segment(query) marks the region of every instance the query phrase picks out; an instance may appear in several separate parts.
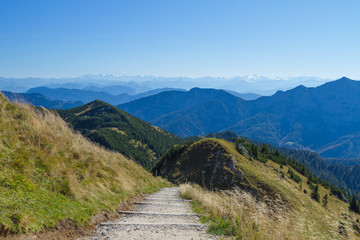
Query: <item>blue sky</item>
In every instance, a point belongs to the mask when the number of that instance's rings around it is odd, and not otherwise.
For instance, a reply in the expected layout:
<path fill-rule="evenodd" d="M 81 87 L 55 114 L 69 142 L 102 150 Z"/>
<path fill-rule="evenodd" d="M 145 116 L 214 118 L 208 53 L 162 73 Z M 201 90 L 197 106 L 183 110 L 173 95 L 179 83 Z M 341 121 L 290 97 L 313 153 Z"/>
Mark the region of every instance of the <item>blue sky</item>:
<path fill-rule="evenodd" d="M 306 0 L 269 1 L 245 0 L 229 1 L 195 0 L 129 0 L 125 1 L 99 0 L 33 0 L 0 0 L 0 76 L 11 77 L 66 77 L 100 73 L 134 75 L 178 76 L 220 76 L 227 77 L 254 74 L 269 76 L 315 76 L 335 79 L 344 75 L 360 80 L 360 1 Z"/>

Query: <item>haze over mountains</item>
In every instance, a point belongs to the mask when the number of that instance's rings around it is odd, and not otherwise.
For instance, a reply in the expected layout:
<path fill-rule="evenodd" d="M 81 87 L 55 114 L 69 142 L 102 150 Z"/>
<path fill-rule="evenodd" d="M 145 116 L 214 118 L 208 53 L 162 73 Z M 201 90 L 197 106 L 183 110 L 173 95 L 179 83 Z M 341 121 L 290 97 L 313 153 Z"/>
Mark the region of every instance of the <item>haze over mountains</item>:
<path fill-rule="evenodd" d="M 6 91 L 2 92 L 12 101 L 17 101 L 29 103 L 36 106 L 40 106 L 55 109 L 67 109 L 78 106 L 97 100 L 101 100 L 111 104 L 116 105 L 128 102 L 145 97 L 157 94 L 162 92 L 175 90 L 178 91 L 187 91 L 183 89 L 167 88 L 160 88 L 151 90 L 133 95 L 129 95 L 128 93 L 122 93 L 118 95 L 114 95 L 104 91 L 116 93 L 128 88 L 122 86 L 114 85 L 109 87 L 99 88 L 94 86 L 83 89 L 54 88 L 42 87 L 37 87 L 29 89 L 26 93 L 17 93 Z M 259 99 L 260 95 L 253 93 L 240 93 L 233 91 L 226 91 L 234 95 L 247 100 Z M 85 90 L 87 89 L 93 89 L 91 90 Z"/>
<path fill-rule="evenodd" d="M 201 77 L 197 78 L 181 77 L 167 77 L 145 76 L 124 76 L 102 75 L 86 75 L 81 77 L 71 78 L 24 78 L 20 79 L 12 78 L 0 78 L 0 90 L 4 91 L 19 92 L 25 92 L 31 88 L 40 87 L 77 89 L 106 92 L 113 95 L 118 95 L 124 93 L 132 95 L 160 88 L 179 88 L 188 90 L 195 87 L 204 88 L 212 88 L 230 90 L 242 93 L 254 93 L 262 95 L 269 95 L 273 94 L 278 90 L 287 90 L 295 87 L 301 84 L 310 87 L 317 86 L 331 80 L 321 78 L 300 76 L 302 77 L 271 78 L 257 75 L 242 76 L 230 78 L 214 77 Z"/>
<path fill-rule="evenodd" d="M 319 152 L 323 157 L 340 158 L 360 158 L 360 126 L 359 122 L 360 112 L 360 82 L 351 80 L 345 77 L 338 80 L 327 83 L 315 88 L 300 86 L 284 92 L 280 91 L 272 96 L 264 97 L 251 101 L 247 101 L 220 90 L 195 88 L 188 92 L 179 92 L 175 91 L 165 92 L 128 103 L 120 105 L 118 107 L 136 116 L 153 124 L 183 137 L 197 135 L 204 135 L 208 133 L 229 130 L 249 138 L 262 141 L 278 146 L 309 149 Z"/>

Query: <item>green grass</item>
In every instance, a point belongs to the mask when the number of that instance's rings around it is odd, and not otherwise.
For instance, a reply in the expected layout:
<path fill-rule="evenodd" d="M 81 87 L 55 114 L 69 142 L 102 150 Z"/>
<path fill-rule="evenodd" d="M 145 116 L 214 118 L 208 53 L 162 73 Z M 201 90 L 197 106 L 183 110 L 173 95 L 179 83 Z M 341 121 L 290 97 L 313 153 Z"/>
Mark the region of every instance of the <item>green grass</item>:
<path fill-rule="evenodd" d="M 207 232 L 211 234 L 220 236 L 223 235 L 230 236 L 234 236 L 234 230 L 237 226 L 232 225 L 230 220 L 220 217 L 216 216 L 213 212 L 209 211 L 208 211 L 203 207 L 202 206 L 200 202 L 196 201 L 192 201 L 191 204 L 193 212 L 199 215 L 200 217 L 200 222 L 204 224 L 207 224 L 208 226 Z M 187 199 L 191 199 L 191 196 L 182 195 L 181 197 Z"/>
<path fill-rule="evenodd" d="M 46 228 L 53 228 L 57 222 L 67 220 L 73 221 L 79 226 L 85 226 L 89 221 L 91 216 L 98 214 L 103 210 L 115 210 L 118 205 L 133 196 L 154 192 L 161 188 L 169 185 L 166 181 L 154 177 L 139 165 L 120 154 L 106 150 L 90 142 L 79 134 L 74 133 L 61 118 L 46 110 L 37 110 L 25 105 L 10 103 L 0 95 L 0 229 L 3 229 L 0 235 L 7 232 L 14 233 L 41 232 Z"/>

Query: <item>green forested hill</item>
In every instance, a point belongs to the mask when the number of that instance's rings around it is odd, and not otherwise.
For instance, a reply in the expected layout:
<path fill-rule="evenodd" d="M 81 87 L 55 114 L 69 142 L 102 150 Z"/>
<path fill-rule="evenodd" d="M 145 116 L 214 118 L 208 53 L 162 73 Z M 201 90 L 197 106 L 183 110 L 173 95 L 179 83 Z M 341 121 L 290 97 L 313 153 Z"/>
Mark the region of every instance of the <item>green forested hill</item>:
<path fill-rule="evenodd" d="M 182 139 L 166 131 L 154 126 L 127 113 L 111 105 L 99 100 L 97 100 L 82 106 L 67 110 L 58 110 L 59 115 L 66 121 L 76 130 L 80 131 L 83 135 L 96 142 L 112 150 L 122 153 L 148 169 L 152 167 L 155 161 L 170 148 L 175 144 L 181 142 Z"/>

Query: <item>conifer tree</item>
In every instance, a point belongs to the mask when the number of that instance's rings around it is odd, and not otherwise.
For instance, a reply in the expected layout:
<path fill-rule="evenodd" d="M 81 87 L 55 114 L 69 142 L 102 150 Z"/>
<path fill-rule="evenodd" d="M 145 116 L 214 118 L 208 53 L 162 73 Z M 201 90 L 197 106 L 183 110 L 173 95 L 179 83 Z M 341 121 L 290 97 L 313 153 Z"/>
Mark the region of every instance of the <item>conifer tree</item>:
<path fill-rule="evenodd" d="M 327 207 L 328 201 L 328 196 L 326 193 L 325 196 L 323 198 L 322 203 L 325 208 Z"/>
<path fill-rule="evenodd" d="M 256 145 L 254 143 L 251 148 L 252 154 L 254 158 L 258 158 L 258 149 Z"/>
<path fill-rule="evenodd" d="M 264 153 L 265 154 L 269 152 L 269 148 L 267 144 L 263 144 L 262 146 L 261 153 Z"/>
<path fill-rule="evenodd" d="M 357 202 L 356 196 L 354 195 L 352 195 L 352 197 L 350 201 L 350 208 L 349 206 L 350 210 L 351 210 L 358 213 L 359 212 L 359 208 Z"/>
<path fill-rule="evenodd" d="M 320 196 L 318 192 L 318 186 L 317 184 L 311 193 L 311 197 L 315 200 L 319 202 L 320 200 Z"/>
<path fill-rule="evenodd" d="M 280 153 L 278 149 L 276 149 L 275 154 L 275 156 L 280 156 Z"/>

